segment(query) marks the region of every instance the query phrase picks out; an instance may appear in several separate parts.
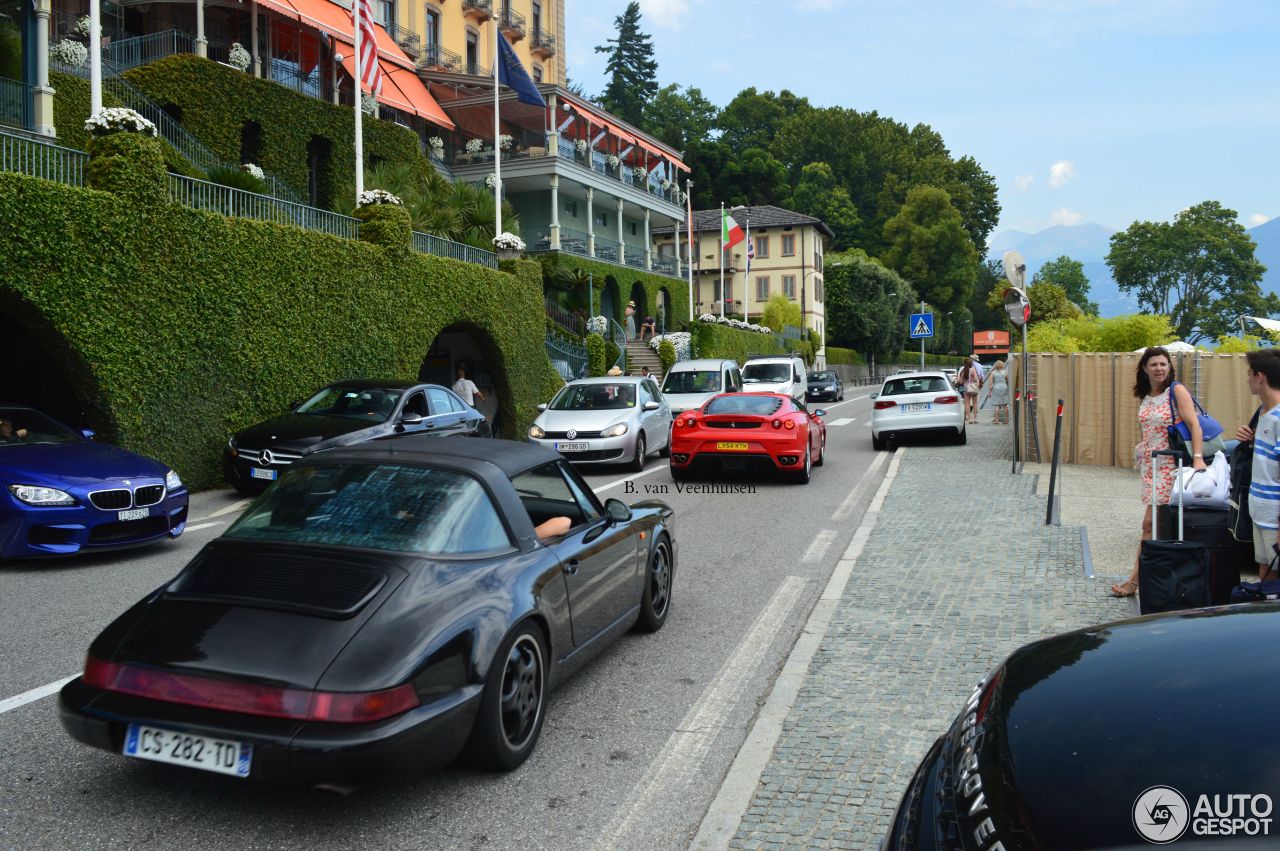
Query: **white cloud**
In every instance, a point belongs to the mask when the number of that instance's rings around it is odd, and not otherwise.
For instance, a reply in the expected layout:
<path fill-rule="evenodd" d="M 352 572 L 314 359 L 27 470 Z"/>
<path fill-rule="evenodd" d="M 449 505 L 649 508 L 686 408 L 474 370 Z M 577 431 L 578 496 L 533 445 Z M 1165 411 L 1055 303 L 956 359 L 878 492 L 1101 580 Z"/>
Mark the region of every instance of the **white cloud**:
<path fill-rule="evenodd" d="M 1014 183 L 1016 188 L 1020 192 L 1028 191 L 1034 182 L 1034 175 L 1030 174 L 1016 176 Z"/>
<path fill-rule="evenodd" d="M 1054 163 L 1050 168 L 1050 175 L 1048 179 L 1048 185 L 1055 188 L 1060 187 L 1073 180 L 1077 177 L 1077 171 L 1073 162 L 1066 160 L 1061 160 Z"/>
<path fill-rule="evenodd" d="M 682 20 L 691 10 L 689 0 L 639 0 L 646 24 L 651 22 L 655 26 L 671 29 L 679 26 Z"/>
<path fill-rule="evenodd" d="M 1050 215 L 1050 220 L 1053 225 L 1060 225 L 1071 226 L 1079 223 L 1083 218 L 1081 214 L 1066 207 L 1061 207 Z"/>
<path fill-rule="evenodd" d="M 1249 223 L 1252 228 L 1263 224 L 1271 220 L 1272 217 L 1259 213 L 1255 213 L 1249 217 Z"/>

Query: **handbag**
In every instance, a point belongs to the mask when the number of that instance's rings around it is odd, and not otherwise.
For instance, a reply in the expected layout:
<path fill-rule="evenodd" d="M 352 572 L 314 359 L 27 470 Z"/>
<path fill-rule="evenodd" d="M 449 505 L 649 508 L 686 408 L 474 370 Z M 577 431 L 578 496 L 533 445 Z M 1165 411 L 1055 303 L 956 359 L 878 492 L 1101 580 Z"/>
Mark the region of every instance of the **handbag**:
<path fill-rule="evenodd" d="M 1232 451 L 1230 456 L 1231 478 L 1231 485 L 1228 515 L 1228 524 L 1234 538 L 1241 543 L 1252 543 L 1252 524 L 1248 501 L 1248 495 L 1251 483 L 1254 446 L 1253 441 L 1241 441 Z M 1252 431 L 1256 430 L 1261 410 L 1260 406 L 1250 419 L 1249 428 Z"/>
<path fill-rule="evenodd" d="M 1180 419 L 1174 400 L 1174 388 L 1179 382 L 1170 383 L 1168 399 L 1173 424 L 1168 427 L 1169 448 L 1183 453 L 1184 463 L 1192 464 L 1192 439 L 1190 429 L 1186 422 Z M 1216 451 L 1225 453 L 1226 447 L 1222 436 L 1224 429 L 1220 423 L 1208 414 L 1196 399 L 1192 396 L 1202 434 L 1202 455 L 1211 458 Z"/>
<path fill-rule="evenodd" d="M 1230 603 L 1239 603 L 1272 601 L 1280 599 L 1280 580 L 1263 578 L 1260 582 L 1239 583 L 1232 591 L 1230 597 Z M 1280 550 L 1271 561 L 1265 576 L 1269 576 L 1277 571 L 1277 562 L 1280 558 Z"/>
<path fill-rule="evenodd" d="M 1209 509 L 1224 511 L 1228 510 L 1231 485 L 1229 464 L 1224 453 L 1219 452 L 1214 454 L 1206 470 L 1199 470 L 1188 467 L 1182 467 L 1174 481 L 1170 504 L 1173 504 L 1175 498 L 1184 503 L 1187 507 Z"/>

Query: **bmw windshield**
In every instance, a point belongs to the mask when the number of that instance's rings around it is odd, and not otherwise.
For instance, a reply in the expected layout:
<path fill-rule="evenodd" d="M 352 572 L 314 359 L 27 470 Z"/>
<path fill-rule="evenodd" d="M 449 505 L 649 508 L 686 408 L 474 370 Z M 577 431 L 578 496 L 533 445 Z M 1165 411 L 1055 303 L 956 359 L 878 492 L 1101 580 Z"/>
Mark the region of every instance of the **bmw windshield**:
<path fill-rule="evenodd" d="M 83 440 L 82 436 L 50 418 L 33 410 L 20 408 L 0 408 L 0 447 L 22 445 L 71 443 Z"/>
<path fill-rule="evenodd" d="M 369 388 L 358 389 L 339 385 L 325 388 L 314 395 L 295 410 L 299 414 L 338 416 L 380 422 L 386 421 L 392 414 L 403 391 L 399 389 Z"/>

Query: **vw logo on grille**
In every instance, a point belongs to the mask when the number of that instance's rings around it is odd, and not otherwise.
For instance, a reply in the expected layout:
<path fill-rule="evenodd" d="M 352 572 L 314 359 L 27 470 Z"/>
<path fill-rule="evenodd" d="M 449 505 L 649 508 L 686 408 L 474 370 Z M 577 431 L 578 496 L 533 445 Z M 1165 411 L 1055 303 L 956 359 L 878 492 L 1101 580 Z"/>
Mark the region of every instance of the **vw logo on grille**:
<path fill-rule="evenodd" d="M 270 465 L 274 463 L 274 459 L 270 451 L 263 449 L 260 455 L 260 462 L 265 465 Z"/>
<path fill-rule="evenodd" d="M 577 437 L 577 430 L 571 429 L 566 432 L 566 437 L 571 440 Z"/>

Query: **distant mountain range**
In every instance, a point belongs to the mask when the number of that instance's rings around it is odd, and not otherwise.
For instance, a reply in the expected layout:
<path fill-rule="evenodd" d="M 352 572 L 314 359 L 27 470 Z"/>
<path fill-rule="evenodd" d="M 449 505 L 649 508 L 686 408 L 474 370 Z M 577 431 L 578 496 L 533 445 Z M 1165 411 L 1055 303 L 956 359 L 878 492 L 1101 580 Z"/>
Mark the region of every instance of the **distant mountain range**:
<path fill-rule="evenodd" d="M 1136 299 L 1119 291 L 1105 262 L 1113 229 L 1097 223 L 1085 223 L 1072 226 L 1058 225 L 1033 233 L 1011 230 L 1003 231 L 991 236 L 987 255 L 991 259 L 999 259 L 1005 251 L 1012 249 L 1020 252 L 1026 261 L 1028 283 L 1043 264 L 1064 255 L 1082 263 L 1091 284 L 1090 299 L 1098 303 L 1101 315 L 1107 317 L 1136 312 L 1138 308 Z M 1247 231 L 1257 244 L 1257 258 L 1269 268 L 1262 282 L 1263 291 L 1280 293 L 1280 217 Z"/>

